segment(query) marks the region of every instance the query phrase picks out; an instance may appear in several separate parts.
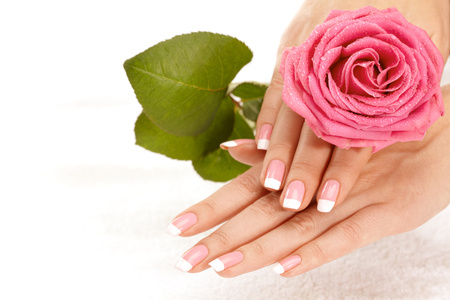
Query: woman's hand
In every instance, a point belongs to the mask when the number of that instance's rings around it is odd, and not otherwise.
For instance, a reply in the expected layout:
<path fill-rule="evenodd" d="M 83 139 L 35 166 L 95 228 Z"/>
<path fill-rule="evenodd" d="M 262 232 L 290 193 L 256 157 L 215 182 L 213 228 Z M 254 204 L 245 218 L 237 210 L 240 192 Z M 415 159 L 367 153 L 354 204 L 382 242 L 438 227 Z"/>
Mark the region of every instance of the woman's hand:
<path fill-rule="evenodd" d="M 303 118 L 286 106 L 281 98 L 283 83 L 279 70 L 279 66 L 283 50 L 288 47 L 300 45 L 310 34 L 317 25 L 322 23 L 333 9 L 353 10 L 369 5 L 382 9 L 394 6 L 402 13 L 409 22 L 421 28 L 425 29 L 442 54 L 445 61 L 448 56 L 450 47 L 449 1 L 438 0 L 428 1 L 415 1 L 413 6 L 409 0 L 354 1 L 344 0 L 306 0 L 304 4 L 282 37 L 277 57 L 277 61 L 272 80 L 267 90 L 257 123 L 256 132 L 258 149 L 268 150 L 261 168 L 259 180 L 263 186 L 272 191 L 282 191 L 279 200 L 282 206 L 293 211 L 298 211 L 308 207 L 316 192 L 320 211 L 327 212 L 331 210 L 335 204 L 341 203 L 348 195 L 365 165 L 371 156 L 371 148 L 352 148 L 345 150 L 336 147 L 318 138 L 306 124 Z"/>
<path fill-rule="evenodd" d="M 322 214 L 311 206 L 298 213 L 282 209 L 275 200 L 279 197 L 279 192 L 267 192 L 258 182 L 262 164 L 249 157 L 257 150 L 247 145 L 230 150 L 233 156 L 250 163 L 257 163 L 254 167 L 225 186 L 208 198 L 184 211 L 169 227 L 171 233 L 191 236 L 209 229 L 226 221 L 226 223 L 184 254 L 177 267 L 183 271 L 199 272 L 208 268 L 209 263 L 224 277 L 231 277 L 255 270 L 277 262 L 282 262 L 273 269 L 284 276 L 289 277 L 301 274 L 340 257 L 356 249 L 384 237 L 413 229 L 424 223 L 446 207 L 450 201 L 450 186 L 448 182 L 450 171 L 450 117 L 446 116 L 435 123 L 430 129 L 422 142 L 397 143 L 373 155 L 368 162 L 346 200 L 329 214 Z M 448 102 L 450 98 L 450 86 L 443 88 L 444 99 Z"/>

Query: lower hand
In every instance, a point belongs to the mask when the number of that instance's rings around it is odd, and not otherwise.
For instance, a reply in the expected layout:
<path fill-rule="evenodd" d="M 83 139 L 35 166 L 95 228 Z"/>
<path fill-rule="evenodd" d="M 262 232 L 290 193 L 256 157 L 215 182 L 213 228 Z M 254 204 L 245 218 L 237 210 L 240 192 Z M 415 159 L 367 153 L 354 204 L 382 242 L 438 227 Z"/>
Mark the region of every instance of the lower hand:
<path fill-rule="evenodd" d="M 284 276 L 289 277 L 301 274 L 340 257 L 354 250 L 384 237 L 413 229 L 424 223 L 446 207 L 450 201 L 450 187 L 447 182 L 450 177 L 450 118 L 446 116 L 435 123 L 430 129 L 422 142 L 397 143 L 373 155 L 363 170 L 354 187 L 344 202 L 329 214 L 322 214 L 310 206 L 298 213 L 282 209 L 277 202 L 279 192 L 269 192 L 262 188 L 259 182 L 261 163 L 249 158 L 252 150 L 235 148 L 231 151 L 232 155 L 256 165 L 206 199 L 182 212 L 170 227 L 180 230 L 182 236 L 191 236 L 209 229 L 226 221 L 226 223 L 186 252 L 178 266 L 185 271 L 199 272 L 208 268 L 211 262 L 222 277 L 231 277 L 246 273 L 281 261 L 276 270 Z M 445 87 L 442 92 L 447 103 L 450 98 L 450 87 Z"/>

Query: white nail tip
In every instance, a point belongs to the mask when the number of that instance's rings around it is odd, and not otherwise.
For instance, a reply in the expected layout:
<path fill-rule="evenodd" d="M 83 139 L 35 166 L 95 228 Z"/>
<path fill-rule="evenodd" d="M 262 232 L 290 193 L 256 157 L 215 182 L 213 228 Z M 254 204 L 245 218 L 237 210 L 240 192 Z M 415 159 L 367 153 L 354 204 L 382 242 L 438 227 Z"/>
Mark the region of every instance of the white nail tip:
<path fill-rule="evenodd" d="M 265 187 L 268 188 L 275 190 L 279 190 L 281 185 L 281 182 L 273 178 L 266 178 L 264 184 Z"/>
<path fill-rule="evenodd" d="M 317 207 L 317 210 L 320 212 L 330 212 L 334 206 L 335 204 L 335 202 L 330 200 L 323 199 L 319 199 Z"/>
<path fill-rule="evenodd" d="M 218 259 L 216 259 L 212 261 L 208 264 L 217 272 L 223 271 L 225 268 L 224 264 L 223 263 L 223 262 Z"/>
<path fill-rule="evenodd" d="M 267 150 L 269 147 L 269 140 L 265 139 L 259 139 L 257 145 L 257 149 L 262 150 Z"/>
<path fill-rule="evenodd" d="M 295 209 L 299 209 L 301 204 L 301 202 L 295 199 L 293 199 L 285 198 L 283 202 L 283 206 L 284 208 Z"/>
<path fill-rule="evenodd" d="M 193 267 L 191 264 L 184 259 L 182 258 L 180 258 L 177 263 L 176 266 L 177 269 L 181 271 L 186 272 L 190 271 Z"/>
<path fill-rule="evenodd" d="M 236 147 L 238 144 L 234 141 L 229 141 L 221 143 L 221 147 L 222 146 L 229 148 Z"/>
<path fill-rule="evenodd" d="M 280 263 L 278 263 L 273 267 L 273 271 L 277 274 L 279 275 L 284 273 L 285 271 L 283 267 Z"/>
<path fill-rule="evenodd" d="M 173 236 L 177 236 L 182 233 L 181 232 L 180 229 L 179 229 L 175 226 L 173 224 L 169 224 L 169 225 L 166 231 L 167 233 Z"/>

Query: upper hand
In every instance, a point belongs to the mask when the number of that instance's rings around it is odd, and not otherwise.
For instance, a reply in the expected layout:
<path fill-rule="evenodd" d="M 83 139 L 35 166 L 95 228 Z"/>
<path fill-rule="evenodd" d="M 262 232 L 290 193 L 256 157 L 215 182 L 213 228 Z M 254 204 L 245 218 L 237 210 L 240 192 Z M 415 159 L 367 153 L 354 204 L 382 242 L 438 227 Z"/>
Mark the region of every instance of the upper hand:
<path fill-rule="evenodd" d="M 258 149 L 268 149 L 261 170 L 259 180 L 263 186 L 272 191 L 280 190 L 280 204 L 288 209 L 296 211 L 304 209 L 308 207 L 315 194 L 331 201 L 322 201 L 327 205 L 321 206 L 321 211 L 327 211 L 333 207 L 334 203 L 339 204 L 346 198 L 356 181 L 361 171 L 371 156 L 371 148 L 353 148 L 345 150 L 336 147 L 318 138 L 306 124 L 302 118 L 285 105 L 281 98 L 283 81 L 278 71 L 282 52 L 285 48 L 300 45 L 309 35 L 315 27 L 323 22 L 332 9 L 352 10 L 369 5 L 382 9 L 394 6 L 403 14 L 408 21 L 426 30 L 446 61 L 450 50 L 449 2 L 441 0 L 426 1 L 418 2 L 413 5 L 408 0 L 388 1 L 384 0 L 370 1 L 353 1 L 343 0 L 325 1 L 307 0 L 301 8 L 285 32 L 281 40 L 272 80 L 267 90 L 257 123 L 256 132 Z"/>

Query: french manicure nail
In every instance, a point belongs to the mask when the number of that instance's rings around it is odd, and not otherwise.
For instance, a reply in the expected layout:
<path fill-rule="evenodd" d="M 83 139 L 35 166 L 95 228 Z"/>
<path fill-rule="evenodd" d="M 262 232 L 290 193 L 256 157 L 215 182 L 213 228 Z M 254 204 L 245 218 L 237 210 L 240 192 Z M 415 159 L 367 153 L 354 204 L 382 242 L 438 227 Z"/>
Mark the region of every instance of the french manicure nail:
<path fill-rule="evenodd" d="M 180 271 L 187 272 L 189 271 L 207 257 L 208 253 L 208 249 L 206 246 L 202 245 L 197 245 L 189 250 L 180 258 L 179 259 L 176 265 L 176 268 L 180 270 Z"/>
<path fill-rule="evenodd" d="M 254 143 L 254 140 L 252 139 L 236 139 L 238 140 L 233 140 L 224 142 L 220 144 L 220 148 L 226 150 L 229 148 L 231 148 L 245 144 L 252 143 Z"/>
<path fill-rule="evenodd" d="M 262 150 L 267 150 L 269 146 L 269 143 L 272 132 L 272 125 L 268 124 L 265 124 L 261 127 L 258 139 L 257 148 L 257 149 Z"/>
<path fill-rule="evenodd" d="M 333 208 L 337 199 L 338 194 L 340 185 L 338 181 L 334 180 L 328 180 L 325 184 L 323 188 L 318 201 L 317 210 L 321 212 L 330 212 Z"/>
<path fill-rule="evenodd" d="M 242 252 L 238 251 L 234 251 L 234 252 L 229 253 L 222 256 L 210 262 L 209 264 L 216 272 L 220 272 L 239 263 L 243 260 L 244 257 Z"/>
<path fill-rule="evenodd" d="M 269 188 L 275 190 L 279 190 L 282 182 L 285 170 L 285 165 L 282 161 L 278 160 L 272 160 L 269 165 L 264 183 L 264 187 Z"/>
<path fill-rule="evenodd" d="M 193 213 L 186 213 L 173 220 L 171 224 L 170 223 L 166 231 L 169 234 L 173 236 L 177 236 L 191 227 L 197 222 L 197 216 Z"/>
<path fill-rule="evenodd" d="M 301 205 L 305 191 L 305 187 L 302 181 L 296 180 L 291 182 L 288 186 L 286 194 L 282 204 L 284 208 L 295 209 L 299 209 Z"/>
<path fill-rule="evenodd" d="M 291 269 L 300 264 L 301 260 L 301 257 L 297 255 L 293 255 L 284 259 L 278 263 L 273 267 L 273 271 L 277 274 L 282 274 L 287 271 Z"/>

